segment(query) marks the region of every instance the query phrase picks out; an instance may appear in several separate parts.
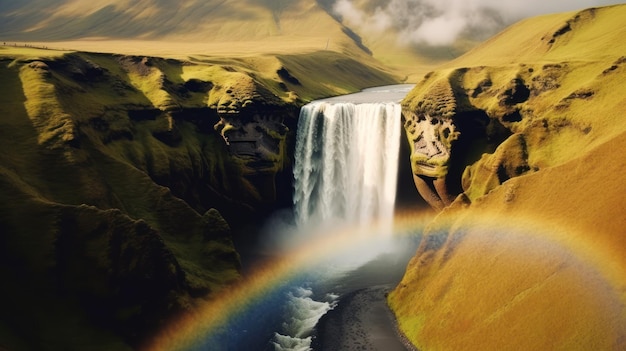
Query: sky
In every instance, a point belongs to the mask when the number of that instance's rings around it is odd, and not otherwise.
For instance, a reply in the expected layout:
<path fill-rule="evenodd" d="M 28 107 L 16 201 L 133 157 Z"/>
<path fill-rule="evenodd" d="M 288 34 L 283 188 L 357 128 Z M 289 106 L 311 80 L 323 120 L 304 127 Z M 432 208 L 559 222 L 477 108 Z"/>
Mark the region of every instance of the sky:
<path fill-rule="evenodd" d="M 398 32 L 400 42 L 438 46 L 451 45 L 459 36 L 471 39 L 483 40 L 511 24 L 523 18 L 543 14 L 576 10 L 593 7 L 624 3 L 624 1 L 598 0 L 569 0 L 565 1 L 547 0 L 335 0 L 332 9 L 349 26 L 353 26 L 370 33 L 380 33 L 392 29 Z"/>

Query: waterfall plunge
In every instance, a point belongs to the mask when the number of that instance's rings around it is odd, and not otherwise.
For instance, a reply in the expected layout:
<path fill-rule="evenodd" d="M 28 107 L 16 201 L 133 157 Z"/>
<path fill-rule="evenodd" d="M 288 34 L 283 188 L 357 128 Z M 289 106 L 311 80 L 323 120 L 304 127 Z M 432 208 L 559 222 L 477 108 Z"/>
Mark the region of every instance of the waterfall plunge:
<path fill-rule="evenodd" d="M 396 190 L 401 121 L 401 106 L 397 103 L 331 103 L 324 101 L 319 101 L 304 106 L 301 110 L 297 133 L 294 174 L 295 181 L 294 198 L 295 217 L 299 228 L 315 228 L 322 229 L 327 226 L 360 226 L 369 230 L 374 229 L 383 235 L 391 233 Z"/>
<path fill-rule="evenodd" d="M 356 227 L 374 235 L 374 239 L 356 240 L 347 247 L 342 247 L 340 255 L 315 268 L 318 279 L 332 280 L 361 265 L 387 250 L 392 231 L 397 179 L 401 128 L 401 106 L 395 102 L 370 102 L 375 101 L 399 101 L 412 88 L 410 84 L 369 89 L 356 94 L 316 101 L 303 107 L 300 114 L 297 133 L 294 173 L 294 211 L 299 239 L 307 240 L 312 235 L 337 232 L 341 227 L 352 228 Z M 281 332 L 277 332 L 273 340 L 275 350 L 311 350 L 311 326 L 315 325 L 321 316 L 334 307 L 337 298 L 328 287 L 314 286 L 306 289 L 298 288 L 287 297 L 286 319 Z"/>

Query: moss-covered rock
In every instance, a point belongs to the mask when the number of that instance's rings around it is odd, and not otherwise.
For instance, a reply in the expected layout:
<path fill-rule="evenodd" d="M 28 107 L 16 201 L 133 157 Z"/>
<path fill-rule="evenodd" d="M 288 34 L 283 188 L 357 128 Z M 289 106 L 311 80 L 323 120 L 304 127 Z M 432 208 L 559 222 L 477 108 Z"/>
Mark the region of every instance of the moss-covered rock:
<path fill-rule="evenodd" d="M 14 264 L 20 268 L 6 277 L 11 287 L 5 292 L 23 304 L 34 304 L 33 311 L 11 328 L 9 335 L 21 335 L 30 318 L 38 318 L 49 308 L 31 301 L 35 294 L 47 304 L 64 301 L 68 324 L 81 319 L 84 324 L 80 329 L 88 333 L 111 333 L 103 342 L 113 344 L 123 342 L 133 345 L 162 325 L 166 319 L 193 307 L 195 298 L 209 296 L 239 278 L 239 257 L 233 246 L 230 228 L 216 208 L 233 213 L 239 210 L 250 213 L 260 201 L 251 185 L 244 179 L 241 164 L 232 159 L 220 136 L 204 125 L 213 125 L 219 118 L 196 102 L 205 91 L 188 92 L 176 70 L 184 67 L 182 62 L 158 59 L 72 53 L 66 55 L 33 59 L 18 57 L 5 61 L 0 73 L 7 84 L 2 86 L 3 146 L 11 150 L 2 157 L 2 234 L 4 257 L 0 265 L 5 273 Z M 89 340 L 67 339 L 64 332 L 56 336 L 46 316 L 28 342 L 29 348 L 89 348 Z M 11 314 L 2 314 L 3 325 L 10 323 Z M 32 283 L 22 284 L 23 277 L 30 277 Z"/>

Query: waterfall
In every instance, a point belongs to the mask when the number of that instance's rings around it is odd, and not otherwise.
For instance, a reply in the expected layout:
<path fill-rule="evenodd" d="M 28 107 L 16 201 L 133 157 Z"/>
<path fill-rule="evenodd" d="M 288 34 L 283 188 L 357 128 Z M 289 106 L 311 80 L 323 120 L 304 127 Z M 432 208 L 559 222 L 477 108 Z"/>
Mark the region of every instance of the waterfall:
<path fill-rule="evenodd" d="M 322 268 L 314 269 L 322 280 L 342 275 L 347 270 L 357 267 L 381 252 L 381 242 L 391 237 L 396 191 L 401 130 L 401 108 L 398 102 L 412 88 L 411 84 L 370 89 L 360 93 L 312 102 L 301 109 L 298 124 L 295 154 L 294 177 L 294 213 L 298 233 L 305 237 L 310 233 L 315 234 L 336 231 L 342 226 L 364 228 L 382 240 L 373 240 L 369 245 L 375 245 L 371 253 L 367 253 L 362 240 L 355 240 L 354 251 L 349 253 L 350 248 L 343 248 L 341 257 Z M 298 287 L 286 297 L 285 322 L 281 331 L 274 334 L 273 343 L 275 351 L 292 351 L 311 350 L 313 328 L 321 316 L 336 305 L 338 296 L 330 291 L 313 286 L 304 288 Z"/>
<path fill-rule="evenodd" d="M 395 201 L 401 121 L 401 106 L 396 102 L 376 103 L 364 103 L 317 101 L 302 107 L 299 119 L 295 155 L 294 178 L 294 206 L 297 225 L 302 228 L 324 225 L 332 226 L 343 225 L 377 226 L 377 230 L 383 233 L 391 232 L 394 205 Z"/>

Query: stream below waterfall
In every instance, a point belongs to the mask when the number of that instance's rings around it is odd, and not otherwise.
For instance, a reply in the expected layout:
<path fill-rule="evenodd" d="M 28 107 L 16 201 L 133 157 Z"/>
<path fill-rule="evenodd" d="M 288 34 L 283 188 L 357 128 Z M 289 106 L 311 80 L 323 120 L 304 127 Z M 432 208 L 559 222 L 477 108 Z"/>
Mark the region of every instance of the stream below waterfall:
<path fill-rule="evenodd" d="M 259 249 L 265 257 L 289 258 L 293 252 L 306 252 L 309 258 L 304 263 L 295 263 L 297 273 L 278 279 L 264 295 L 248 305 L 245 312 L 234 318 L 218 333 L 207 338 L 200 349 L 218 348 L 224 350 L 299 351 L 336 349 L 383 350 L 400 350 L 404 348 L 396 336 L 392 318 L 386 319 L 384 294 L 399 282 L 410 257 L 415 253 L 420 232 L 398 238 L 393 236 L 394 208 L 396 193 L 401 132 L 401 111 L 399 103 L 414 85 L 396 85 L 367 89 L 359 93 L 315 101 L 301 108 L 298 124 L 294 171 L 294 211 L 283 211 L 270 218 L 261 232 L 262 242 Z M 373 287 L 368 294 L 361 294 L 361 307 L 355 308 L 348 304 L 359 291 Z M 360 310 L 361 316 L 346 318 L 340 312 L 353 314 Z M 373 334 L 376 340 L 367 342 L 367 333 Z M 378 325 L 365 327 L 359 326 L 365 322 Z M 371 307 L 372 311 L 363 311 L 363 307 Z M 343 324 L 355 323 L 349 328 Z"/>

